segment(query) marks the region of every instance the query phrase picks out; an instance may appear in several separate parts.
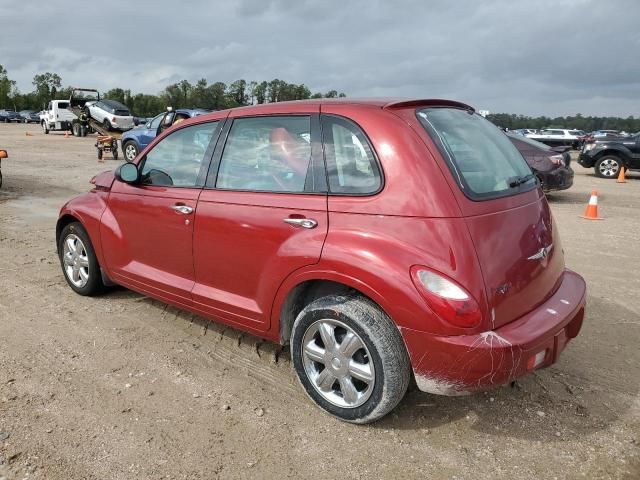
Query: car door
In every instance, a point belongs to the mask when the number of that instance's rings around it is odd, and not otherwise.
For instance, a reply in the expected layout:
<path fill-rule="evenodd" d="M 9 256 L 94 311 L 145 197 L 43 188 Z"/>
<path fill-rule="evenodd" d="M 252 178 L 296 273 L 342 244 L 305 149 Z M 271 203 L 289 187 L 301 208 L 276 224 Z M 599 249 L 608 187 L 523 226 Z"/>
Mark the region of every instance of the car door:
<path fill-rule="evenodd" d="M 319 136 L 318 106 L 306 105 L 297 107 L 287 107 L 286 113 L 253 117 L 230 117 L 221 136 L 226 142 L 219 142 L 206 185 L 198 201 L 194 233 L 195 285 L 192 294 L 195 309 L 228 323 L 259 331 L 268 330 L 271 307 L 277 290 L 287 276 L 299 268 L 318 263 L 328 226 L 326 184 Z"/>
<path fill-rule="evenodd" d="M 141 150 L 151 143 L 152 140 L 156 137 L 158 128 L 162 119 L 164 116 L 164 114 L 159 114 L 146 124 L 144 130 L 143 128 L 139 135 L 140 148 Z"/>
<path fill-rule="evenodd" d="M 101 220 L 101 238 L 106 259 L 107 272 L 113 280 L 130 288 L 184 305 L 190 305 L 190 293 L 194 283 L 192 241 L 196 203 L 204 182 L 209 162 L 219 130 L 219 121 L 207 121 L 177 129 L 160 139 L 139 162 L 140 180 L 137 184 L 131 185 L 115 180 L 109 196 L 108 207 Z"/>

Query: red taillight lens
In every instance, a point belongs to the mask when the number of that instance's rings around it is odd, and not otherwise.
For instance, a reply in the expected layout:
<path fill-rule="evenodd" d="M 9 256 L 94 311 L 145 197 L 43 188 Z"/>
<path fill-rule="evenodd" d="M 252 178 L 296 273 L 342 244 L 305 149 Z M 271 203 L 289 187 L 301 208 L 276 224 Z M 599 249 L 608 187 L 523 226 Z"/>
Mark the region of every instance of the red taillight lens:
<path fill-rule="evenodd" d="M 112 117 L 112 121 L 115 122 L 116 122 L 116 117 Z"/>
<path fill-rule="evenodd" d="M 563 163 L 563 159 L 564 160 L 562 155 L 551 155 L 553 156 L 549 156 L 549 158 L 554 165 L 560 165 Z"/>
<path fill-rule="evenodd" d="M 476 300 L 462 287 L 452 280 L 437 272 L 422 266 L 414 266 L 411 270 L 412 280 L 433 311 L 443 320 L 458 327 L 469 328 L 477 326 L 480 322 L 481 318 L 480 308 Z"/>

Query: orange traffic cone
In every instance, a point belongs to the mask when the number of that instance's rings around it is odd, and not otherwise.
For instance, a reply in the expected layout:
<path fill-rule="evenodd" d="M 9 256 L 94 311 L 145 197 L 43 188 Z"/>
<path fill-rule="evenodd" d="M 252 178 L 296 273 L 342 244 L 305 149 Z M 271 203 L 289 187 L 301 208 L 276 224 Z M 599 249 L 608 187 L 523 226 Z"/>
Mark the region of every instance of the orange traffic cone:
<path fill-rule="evenodd" d="M 25 136 L 33 136 L 33 134 L 31 132 L 27 131 L 25 132 Z"/>
<path fill-rule="evenodd" d="M 598 204 L 597 195 L 597 191 L 593 190 L 591 196 L 584 214 L 579 217 L 591 220 L 602 220 L 604 219 L 598 216 L 598 209 L 597 202 Z"/>
<path fill-rule="evenodd" d="M 621 165 L 619 173 L 617 180 L 617 183 L 626 183 L 625 176 L 625 167 Z"/>

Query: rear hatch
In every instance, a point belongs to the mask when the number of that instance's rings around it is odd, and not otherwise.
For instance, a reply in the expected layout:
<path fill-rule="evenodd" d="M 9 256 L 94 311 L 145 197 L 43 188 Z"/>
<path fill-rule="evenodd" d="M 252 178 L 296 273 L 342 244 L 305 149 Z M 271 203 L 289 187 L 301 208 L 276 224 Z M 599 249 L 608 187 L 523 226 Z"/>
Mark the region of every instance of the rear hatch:
<path fill-rule="evenodd" d="M 439 150 L 452 176 L 453 189 L 474 244 L 484 280 L 490 318 L 493 328 L 509 323 L 534 309 L 552 295 L 559 285 L 564 269 L 562 249 L 547 201 L 538 187 L 536 178 L 518 150 L 500 130 L 481 116 L 460 108 L 424 108 L 417 111 L 418 118 Z"/>

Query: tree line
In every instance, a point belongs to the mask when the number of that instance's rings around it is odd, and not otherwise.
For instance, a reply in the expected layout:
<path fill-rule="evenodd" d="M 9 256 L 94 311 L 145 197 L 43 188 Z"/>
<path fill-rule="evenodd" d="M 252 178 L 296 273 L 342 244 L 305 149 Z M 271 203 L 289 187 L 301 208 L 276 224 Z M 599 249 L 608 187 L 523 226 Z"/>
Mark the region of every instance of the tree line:
<path fill-rule="evenodd" d="M 344 93 L 333 90 L 323 93 L 319 92 L 313 93 L 306 85 L 290 83 L 279 79 L 268 81 L 248 81 L 241 79 L 228 84 L 221 82 L 210 83 L 203 78 L 193 84 L 186 79 L 170 85 L 158 94 L 132 93 L 131 89 L 113 88 L 103 93 L 102 98 L 115 100 L 126 105 L 134 115 L 141 117 L 149 117 L 163 111 L 169 106 L 176 108 L 199 108 L 211 110 L 218 110 L 248 105 L 317 98 L 329 98 L 346 97 Z M 51 99 L 68 99 L 71 94 L 72 86 L 62 87 L 62 78 L 56 73 L 47 72 L 33 76 L 34 90 L 28 93 L 21 93 L 17 87 L 16 82 L 10 79 L 6 69 L 0 64 L 0 109 L 5 108 L 19 110 L 42 110 Z M 88 89 L 92 86 L 82 85 Z"/>
<path fill-rule="evenodd" d="M 497 126 L 511 130 L 527 128 L 535 129 L 556 128 L 576 129 L 588 132 L 605 129 L 624 131 L 631 133 L 640 132 L 640 119 L 630 115 L 628 118 L 611 117 L 584 116 L 579 113 L 573 116 L 553 117 L 555 118 L 545 116 L 535 117 L 503 113 L 489 114 L 486 118 L 493 122 Z"/>

